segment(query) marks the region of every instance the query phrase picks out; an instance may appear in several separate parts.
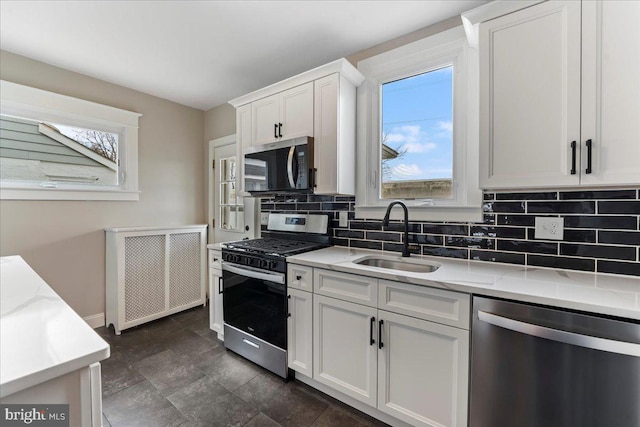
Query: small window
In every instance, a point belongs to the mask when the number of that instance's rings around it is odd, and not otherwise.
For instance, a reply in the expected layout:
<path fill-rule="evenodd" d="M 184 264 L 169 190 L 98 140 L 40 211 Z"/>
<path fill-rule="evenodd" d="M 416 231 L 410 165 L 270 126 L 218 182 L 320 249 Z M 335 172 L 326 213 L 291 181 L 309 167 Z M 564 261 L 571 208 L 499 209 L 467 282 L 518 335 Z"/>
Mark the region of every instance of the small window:
<path fill-rule="evenodd" d="M 482 194 L 478 184 L 478 113 L 478 52 L 468 48 L 463 28 L 457 27 L 366 59 L 358 63 L 358 69 L 365 75 L 365 81 L 357 90 L 358 103 L 357 126 L 356 213 L 357 218 L 382 219 L 391 200 L 403 200 L 409 209 L 410 219 L 417 221 L 481 221 Z"/>
<path fill-rule="evenodd" d="M 118 186 L 118 133 L 65 125 L 58 123 L 50 123 L 0 114 L 0 178 L 4 181 L 19 181 L 27 183 L 48 183 L 53 184 L 72 183 L 93 186 Z"/>
<path fill-rule="evenodd" d="M 137 148 L 138 122 L 140 114 L 5 81 L 0 81 L 0 193 L 1 199 L 50 200 L 138 200 Z"/>
<path fill-rule="evenodd" d="M 381 199 L 446 199 L 452 197 L 453 167 L 453 65 L 445 67 L 383 84 L 381 98 L 382 110 L 381 155 Z"/>

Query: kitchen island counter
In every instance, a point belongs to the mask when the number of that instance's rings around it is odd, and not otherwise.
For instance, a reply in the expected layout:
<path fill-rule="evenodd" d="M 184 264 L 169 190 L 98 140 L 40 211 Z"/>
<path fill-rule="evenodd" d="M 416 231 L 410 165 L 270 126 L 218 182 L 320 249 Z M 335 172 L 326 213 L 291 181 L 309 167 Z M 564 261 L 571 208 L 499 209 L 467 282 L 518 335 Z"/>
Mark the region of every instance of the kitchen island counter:
<path fill-rule="evenodd" d="M 0 397 L 4 398 L 20 391 L 73 372 L 105 359 L 110 355 L 109 345 L 73 310 L 65 302 L 20 256 L 0 257 Z"/>

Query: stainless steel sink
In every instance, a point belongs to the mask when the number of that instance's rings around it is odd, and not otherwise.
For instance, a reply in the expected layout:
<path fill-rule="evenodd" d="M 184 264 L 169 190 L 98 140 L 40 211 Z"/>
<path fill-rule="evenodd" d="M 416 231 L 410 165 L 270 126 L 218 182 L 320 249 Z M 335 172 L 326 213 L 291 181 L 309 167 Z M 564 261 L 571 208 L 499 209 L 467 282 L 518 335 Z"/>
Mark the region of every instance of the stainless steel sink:
<path fill-rule="evenodd" d="M 387 269 L 423 273 L 430 273 L 435 271 L 441 266 L 438 264 L 429 264 L 422 262 L 410 262 L 392 258 L 372 257 L 366 257 L 359 260 L 354 261 L 355 264 L 363 265 Z"/>

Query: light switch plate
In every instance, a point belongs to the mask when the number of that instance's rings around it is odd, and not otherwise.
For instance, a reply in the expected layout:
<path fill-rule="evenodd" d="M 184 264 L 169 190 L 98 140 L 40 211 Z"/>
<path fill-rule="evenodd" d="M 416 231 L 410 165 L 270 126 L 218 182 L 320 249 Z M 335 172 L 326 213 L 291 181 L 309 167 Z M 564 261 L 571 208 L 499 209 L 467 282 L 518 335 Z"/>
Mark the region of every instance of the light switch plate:
<path fill-rule="evenodd" d="M 339 214 L 339 226 L 342 227 L 347 227 L 348 225 L 348 212 L 344 211 L 340 211 Z"/>
<path fill-rule="evenodd" d="M 535 217 L 535 239 L 563 240 L 564 224 L 564 217 Z"/>

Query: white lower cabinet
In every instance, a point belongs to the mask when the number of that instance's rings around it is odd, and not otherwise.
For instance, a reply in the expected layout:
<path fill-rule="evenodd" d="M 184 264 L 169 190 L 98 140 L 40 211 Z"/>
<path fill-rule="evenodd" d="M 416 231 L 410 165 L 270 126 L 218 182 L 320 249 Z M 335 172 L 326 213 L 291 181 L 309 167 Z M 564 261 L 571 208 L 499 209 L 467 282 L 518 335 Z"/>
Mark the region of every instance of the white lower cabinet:
<path fill-rule="evenodd" d="M 332 296 L 289 288 L 288 359 L 290 368 L 316 381 L 399 420 L 414 426 L 467 427 L 469 363 L 469 295 L 451 291 L 359 276 L 375 294 L 379 290 L 378 306 L 372 308 L 370 299 L 361 304 L 333 297 L 333 292 L 337 295 L 354 296 L 351 287 L 354 280 L 332 280 Z M 320 279 L 357 276 L 313 268 L 313 290 L 322 292 L 327 286 L 321 286 Z"/>
<path fill-rule="evenodd" d="M 469 331 L 380 310 L 378 326 L 382 328 L 381 336 L 383 345 L 378 354 L 378 390 L 377 409 L 415 426 L 467 426 L 467 402 L 469 347 Z"/>
<path fill-rule="evenodd" d="M 224 340 L 223 300 L 222 272 L 221 267 L 221 251 L 209 249 L 209 311 L 210 329 L 217 333 L 219 339 Z"/>
<path fill-rule="evenodd" d="M 314 379 L 347 395 L 372 406 L 376 406 L 377 374 L 377 346 L 371 343 L 371 337 L 375 335 L 376 308 L 374 308 L 323 296 L 315 294 L 313 308 L 314 321 L 313 327 L 314 364 L 313 375 Z"/>
<path fill-rule="evenodd" d="M 309 377 L 313 377 L 313 356 L 312 351 L 313 347 L 312 330 L 313 314 L 312 293 L 295 289 L 289 288 L 288 293 L 288 320 L 287 347 L 288 367 L 300 373 Z"/>

